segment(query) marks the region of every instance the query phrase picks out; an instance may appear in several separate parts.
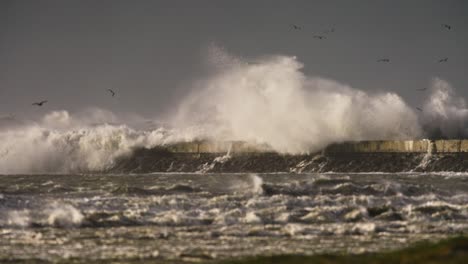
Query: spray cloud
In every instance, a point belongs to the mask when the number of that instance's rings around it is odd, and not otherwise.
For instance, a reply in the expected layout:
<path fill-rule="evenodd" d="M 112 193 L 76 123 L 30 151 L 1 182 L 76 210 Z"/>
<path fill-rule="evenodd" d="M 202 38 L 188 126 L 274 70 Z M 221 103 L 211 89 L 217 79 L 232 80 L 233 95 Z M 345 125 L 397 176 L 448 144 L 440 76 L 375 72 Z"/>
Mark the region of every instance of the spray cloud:
<path fill-rule="evenodd" d="M 429 97 L 426 101 L 423 107 L 422 118 L 422 123 L 428 136 L 432 138 L 468 138 L 468 110 L 464 98 L 457 97 L 449 83 L 436 77 L 432 82 L 431 89 L 431 93 Z"/>
<path fill-rule="evenodd" d="M 177 127 L 189 127 L 202 124 L 205 129 L 202 134 L 216 139 L 253 141 L 270 144 L 275 150 L 292 153 L 315 151 L 331 143 L 351 140 L 406 139 L 421 137 L 423 133 L 418 121 L 418 117 L 411 108 L 407 106 L 400 96 L 389 92 L 370 94 L 337 82 L 317 77 L 307 77 L 301 71 L 302 65 L 295 57 L 281 56 L 266 57 L 253 64 L 228 55 L 215 48 L 216 71 L 208 80 L 200 82 L 193 93 L 182 103 L 174 120 Z"/>
<path fill-rule="evenodd" d="M 454 91 L 447 82 L 436 78 L 432 83 L 431 93 L 418 116 L 397 94 L 388 92 L 368 93 L 338 82 L 318 77 L 307 76 L 301 72 L 303 65 L 293 56 L 271 56 L 262 58 L 253 63 L 231 56 L 219 48 L 214 48 L 211 58 L 213 68 L 210 76 L 194 85 L 194 91 L 181 102 L 175 113 L 164 123 L 173 125 L 170 131 L 164 128 L 137 128 L 129 123 L 145 120 L 135 115 L 127 120 L 108 111 L 95 108 L 72 114 L 66 111 L 52 111 L 36 122 L 28 121 L 19 122 L 10 116 L 0 118 L 0 174 L 29 173 L 65 173 L 85 171 L 100 171 L 112 167 L 117 158 L 131 154 L 133 149 L 141 147 L 150 148 L 163 144 L 180 141 L 188 141 L 199 138 L 219 140 L 242 140 L 268 144 L 279 152 L 300 153 L 317 151 L 331 143 L 358 140 L 411 139 L 426 137 L 443 137 L 447 138 L 468 137 L 468 111 L 464 100 L 456 97 Z"/>

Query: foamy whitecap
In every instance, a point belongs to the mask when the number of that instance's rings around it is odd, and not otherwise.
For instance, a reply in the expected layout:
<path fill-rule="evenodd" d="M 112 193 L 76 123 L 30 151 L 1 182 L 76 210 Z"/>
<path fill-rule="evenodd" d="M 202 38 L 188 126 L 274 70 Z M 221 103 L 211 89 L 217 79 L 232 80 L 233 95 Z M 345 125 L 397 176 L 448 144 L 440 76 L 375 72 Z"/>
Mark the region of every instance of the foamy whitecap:
<path fill-rule="evenodd" d="M 250 211 L 252 212 L 247 212 L 243 220 L 243 222 L 253 224 L 257 224 L 262 222 L 261 218 L 257 216 L 254 212 Z"/>
<path fill-rule="evenodd" d="M 30 222 L 29 212 L 26 210 L 17 211 L 19 210 L 14 210 L 9 212 L 8 211 L 7 225 L 12 226 L 22 227 L 26 227 L 29 226 Z"/>
<path fill-rule="evenodd" d="M 72 205 L 66 204 L 54 203 L 48 210 L 48 216 L 47 221 L 48 225 L 54 226 L 65 227 L 79 226 L 84 218 L 81 212 Z"/>
<path fill-rule="evenodd" d="M 113 166 L 116 160 L 120 157 L 131 154 L 134 149 L 140 147 L 151 148 L 165 143 L 184 140 L 186 134 L 170 133 L 162 128 L 151 130 L 138 130 L 123 124 L 111 124 L 103 121 L 107 116 L 100 110 L 95 110 L 87 115 L 89 119 L 80 114 L 72 115 L 65 111 L 57 111 L 49 113 L 39 123 L 30 123 L 26 125 L 0 129 L 0 174 L 41 173 L 65 173 L 89 171 L 102 171 Z M 109 116 L 109 121 L 115 120 L 114 116 Z"/>

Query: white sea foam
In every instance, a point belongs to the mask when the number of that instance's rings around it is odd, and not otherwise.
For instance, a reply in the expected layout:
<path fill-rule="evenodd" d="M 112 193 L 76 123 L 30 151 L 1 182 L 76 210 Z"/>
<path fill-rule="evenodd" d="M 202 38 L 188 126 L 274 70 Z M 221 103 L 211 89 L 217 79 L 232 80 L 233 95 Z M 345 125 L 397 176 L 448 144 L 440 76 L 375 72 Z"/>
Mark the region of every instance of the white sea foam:
<path fill-rule="evenodd" d="M 7 223 L 9 226 L 26 227 L 30 224 L 30 219 L 28 210 L 23 210 L 19 211 L 17 210 L 13 210 L 8 213 L 8 218 Z"/>
<path fill-rule="evenodd" d="M 257 224 L 262 222 L 260 218 L 253 212 L 248 212 L 245 216 L 243 220 L 243 222 L 251 224 Z"/>

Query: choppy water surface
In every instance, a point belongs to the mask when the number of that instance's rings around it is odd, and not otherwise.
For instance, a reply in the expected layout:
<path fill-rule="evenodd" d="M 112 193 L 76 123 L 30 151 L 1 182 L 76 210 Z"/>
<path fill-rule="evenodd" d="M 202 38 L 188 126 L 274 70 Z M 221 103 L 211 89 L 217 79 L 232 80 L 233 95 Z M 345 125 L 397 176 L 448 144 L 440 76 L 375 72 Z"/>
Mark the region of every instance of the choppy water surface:
<path fill-rule="evenodd" d="M 127 175 L 0 175 L 0 260 L 36 260 L 55 261 L 75 259 L 85 262 L 92 260 L 114 260 L 157 259 L 163 262 L 202 261 L 261 254 L 314 254 L 320 252 L 351 252 L 374 251 L 399 247 L 420 239 L 436 240 L 448 235 L 468 233 L 468 174 L 413 174 L 402 174 L 161 174 Z"/>

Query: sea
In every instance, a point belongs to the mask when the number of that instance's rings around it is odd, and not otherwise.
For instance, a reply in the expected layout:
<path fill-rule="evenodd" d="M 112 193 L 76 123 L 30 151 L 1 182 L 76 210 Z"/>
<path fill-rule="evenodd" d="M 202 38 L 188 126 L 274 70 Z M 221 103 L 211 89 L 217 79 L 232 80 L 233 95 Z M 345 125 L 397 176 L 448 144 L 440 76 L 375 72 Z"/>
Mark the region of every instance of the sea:
<path fill-rule="evenodd" d="M 468 173 L 417 173 L 283 173 L 265 174 L 235 173 L 167 173 L 141 174 L 0 175 L 0 263 L 157 263 L 208 263 L 251 256 L 292 254 L 299 255 L 312 255 L 320 253 L 348 253 L 381 252 L 405 247 L 417 241 L 436 241 L 450 236 L 466 234 L 468 230 Z"/>

